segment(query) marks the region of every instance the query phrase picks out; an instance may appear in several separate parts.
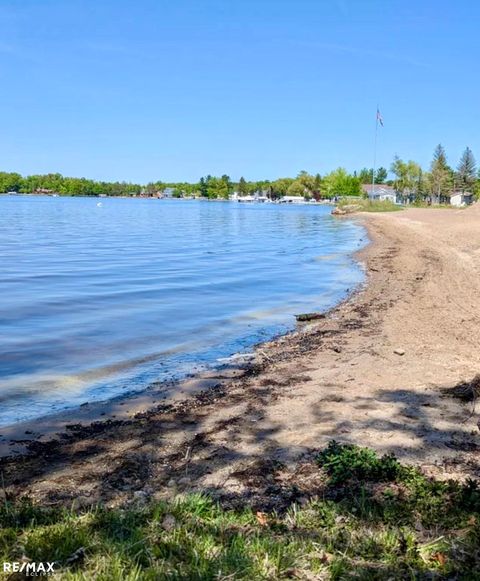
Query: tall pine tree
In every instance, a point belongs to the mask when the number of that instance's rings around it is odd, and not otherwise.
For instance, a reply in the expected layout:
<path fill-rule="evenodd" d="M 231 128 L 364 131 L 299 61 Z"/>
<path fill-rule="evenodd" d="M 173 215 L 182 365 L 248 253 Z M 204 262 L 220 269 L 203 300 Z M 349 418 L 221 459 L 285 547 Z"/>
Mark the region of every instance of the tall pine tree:
<path fill-rule="evenodd" d="M 468 191 L 473 192 L 477 177 L 476 174 L 476 162 L 472 152 L 468 146 L 463 153 L 458 166 L 456 176 L 457 186 L 462 192 Z"/>
<path fill-rule="evenodd" d="M 432 200 L 441 203 L 449 193 L 452 183 L 452 170 L 448 165 L 445 150 L 440 143 L 435 149 L 430 168 L 430 187 Z"/>
<path fill-rule="evenodd" d="M 423 174 L 423 172 L 420 167 L 419 170 L 415 188 L 415 200 L 416 202 L 420 202 L 424 200 L 425 196 L 425 182 Z"/>

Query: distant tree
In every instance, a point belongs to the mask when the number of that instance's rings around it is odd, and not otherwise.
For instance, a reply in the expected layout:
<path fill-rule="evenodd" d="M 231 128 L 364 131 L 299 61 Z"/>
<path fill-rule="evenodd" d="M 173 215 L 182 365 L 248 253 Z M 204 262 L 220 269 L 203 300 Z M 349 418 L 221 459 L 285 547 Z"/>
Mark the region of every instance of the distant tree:
<path fill-rule="evenodd" d="M 318 201 L 321 197 L 321 193 L 322 179 L 319 173 L 317 173 L 314 178 L 313 197 Z"/>
<path fill-rule="evenodd" d="M 362 168 L 359 173 L 358 176 L 359 179 L 362 184 L 371 184 L 372 182 L 373 170 L 374 169 Z"/>
<path fill-rule="evenodd" d="M 303 191 L 302 195 L 310 199 L 313 195 L 315 190 L 315 176 L 312 175 L 305 171 L 301 171 L 298 175 L 295 181 L 299 183 L 302 187 Z M 299 190 L 301 188 L 296 188 Z"/>
<path fill-rule="evenodd" d="M 448 165 L 445 150 L 440 143 L 435 149 L 430 167 L 429 181 L 430 199 L 431 202 L 436 201 L 440 202 L 444 201 L 451 188 L 452 182 L 452 170 Z"/>
<path fill-rule="evenodd" d="M 287 195 L 292 196 L 304 196 L 306 192 L 305 187 L 300 180 L 297 179 L 292 182 L 287 191 Z"/>
<path fill-rule="evenodd" d="M 320 184 L 321 180 L 320 175 L 314 176 L 305 171 L 301 171 L 294 180 L 289 179 L 288 181 L 283 180 L 286 183 L 277 184 L 277 190 L 280 195 L 300 196 L 310 198 L 314 195 L 316 191 L 320 193 Z M 279 184 L 283 187 L 278 188 Z M 277 181 L 282 183 L 282 180 Z"/>
<path fill-rule="evenodd" d="M 436 164 L 440 167 L 444 169 L 449 169 L 447 161 L 447 158 L 446 153 L 444 147 L 440 144 L 438 144 L 435 149 L 433 155 L 433 159 L 432 164 Z"/>
<path fill-rule="evenodd" d="M 416 194 L 419 183 L 419 177 L 421 173 L 421 166 L 412 160 L 405 162 L 396 155 L 391 166 L 391 171 L 395 176 L 394 187 L 397 192 L 403 199 L 405 201 L 413 202 L 417 199 Z"/>
<path fill-rule="evenodd" d="M 383 184 L 387 178 L 388 174 L 388 171 L 383 167 L 379 167 L 376 171 L 375 179 L 375 183 L 379 184 Z"/>
<path fill-rule="evenodd" d="M 367 169 L 369 168 L 362 168 L 359 173 L 358 176 L 361 184 L 371 184 L 373 180 L 373 168 Z M 379 184 L 383 184 L 387 178 L 389 172 L 383 167 L 379 167 L 375 172 L 375 183 Z"/>
<path fill-rule="evenodd" d="M 279 178 L 270 184 L 272 197 L 275 198 L 281 197 L 286 195 L 289 187 L 295 180 L 292 178 Z"/>
<path fill-rule="evenodd" d="M 19 192 L 22 190 L 23 182 L 22 176 L 18 173 L 14 173 L 0 172 L 0 193 L 11 192 Z"/>
<path fill-rule="evenodd" d="M 472 152 L 468 146 L 463 153 L 458 166 L 456 174 L 456 185 L 463 191 L 472 191 L 474 190 L 477 178 L 476 171 L 476 162 Z"/>
<path fill-rule="evenodd" d="M 239 181 L 238 188 L 238 193 L 242 196 L 244 196 L 248 194 L 248 185 L 246 181 L 242 176 Z"/>
<path fill-rule="evenodd" d="M 166 187 L 162 184 L 157 183 L 159 182 L 150 182 L 145 186 L 144 190 L 146 194 L 150 196 L 154 196 L 157 192 L 161 192 Z"/>
<path fill-rule="evenodd" d="M 199 181 L 198 188 L 199 194 L 203 197 L 208 197 L 208 187 L 206 179 L 202 176 Z"/>
<path fill-rule="evenodd" d="M 415 202 L 419 203 L 424 201 L 426 194 L 426 186 L 424 177 L 423 172 L 421 168 L 419 169 L 416 181 L 416 185 L 414 190 Z"/>
<path fill-rule="evenodd" d="M 208 179 L 206 180 L 207 184 L 207 197 L 211 199 L 217 198 L 219 194 L 220 190 L 220 183 L 219 185 L 220 180 L 216 177 L 208 176 Z"/>
<path fill-rule="evenodd" d="M 406 173 L 406 165 L 396 154 L 390 168 L 391 172 L 394 174 L 395 178 L 394 182 L 396 191 L 400 193 L 404 190 L 404 185 Z"/>
<path fill-rule="evenodd" d="M 270 192 L 270 182 L 267 180 L 261 180 L 254 182 L 250 182 L 251 187 L 250 191 L 251 193 L 255 193 Z"/>
<path fill-rule="evenodd" d="M 233 185 L 230 180 L 229 176 L 224 175 L 220 178 L 208 175 L 204 181 L 204 186 L 201 182 L 198 187 L 206 187 L 206 196 L 211 199 L 228 199 L 229 195 L 233 189 Z"/>
<path fill-rule="evenodd" d="M 338 169 L 326 175 L 322 181 L 322 196 L 328 198 L 340 196 L 361 196 L 361 183 L 359 178 L 350 174 L 343 168 L 338 168 Z"/>
<path fill-rule="evenodd" d="M 185 181 L 182 185 L 181 189 L 183 194 L 183 196 L 187 196 L 189 197 L 194 195 L 198 190 L 198 186 L 199 185 L 186 182 Z"/>
<path fill-rule="evenodd" d="M 230 178 L 228 175 L 224 174 L 223 176 L 222 174 L 221 181 L 222 181 L 224 185 L 224 189 L 221 196 L 218 197 L 224 197 L 222 198 L 228 199 L 229 195 L 233 192 L 233 183 L 232 183 Z"/>

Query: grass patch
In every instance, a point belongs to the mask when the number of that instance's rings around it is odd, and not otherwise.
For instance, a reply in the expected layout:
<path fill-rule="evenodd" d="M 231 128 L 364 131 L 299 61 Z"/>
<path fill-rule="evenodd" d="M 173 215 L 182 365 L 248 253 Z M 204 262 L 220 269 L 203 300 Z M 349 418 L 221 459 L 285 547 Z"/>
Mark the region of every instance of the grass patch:
<path fill-rule="evenodd" d="M 423 201 L 415 201 L 409 205 L 415 208 L 439 209 L 444 209 L 457 210 L 466 209 L 469 205 L 457 206 L 453 205 L 449 203 L 441 203 L 429 204 Z"/>
<path fill-rule="evenodd" d="M 404 208 L 389 201 L 372 200 L 363 198 L 358 198 L 354 200 L 346 198 L 339 201 L 337 205 L 340 209 L 355 212 L 390 212 L 403 210 Z"/>
<path fill-rule="evenodd" d="M 392 456 L 379 457 L 370 450 L 332 442 L 318 457 L 319 470 L 325 471 L 328 486 L 303 506 L 292 505 L 285 514 L 265 514 L 250 510 L 226 510 L 205 495 L 189 495 L 170 502 L 157 502 L 146 505 L 131 505 L 122 509 L 97 508 L 84 513 L 36 506 L 27 501 L 14 505 L 7 503 L 0 509 L 0 554 L 3 561 L 16 561 L 25 556 L 34 561 L 57 561 L 58 579 L 121 581 L 149 580 L 290 579 L 358 579 L 367 581 L 389 579 L 480 579 L 480 490 L 477 482 L 440 482 L 426 478 L 418 470 L 401 464 Z"/>

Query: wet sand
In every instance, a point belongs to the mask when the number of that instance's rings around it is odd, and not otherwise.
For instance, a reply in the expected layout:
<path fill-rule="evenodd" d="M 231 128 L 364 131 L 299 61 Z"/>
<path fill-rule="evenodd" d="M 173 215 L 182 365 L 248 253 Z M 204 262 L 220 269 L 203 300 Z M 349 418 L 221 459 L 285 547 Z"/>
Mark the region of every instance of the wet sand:
<path fill-rule="evenodd" d="M 365 214 L 358 217 L 368 229 L 372 243 L 358 255 L 368 274 L 367 285 L 317 322 L 277 340 L 258 346 L 254 360 L 244 368 L 232 368 L 187 381 L 175 400 L 163 400 L 162 385 L 138 397 L 80 409 L 76 417 L 68 414 L 69 428 L 61 430 L 68 418 L 57 417 L 52 430 L 41 424 L 18 426 L 8 434 L 3 451 L 22 453 L 17 457 L 3 458 L 0 463 L 8 496 L 28 495 L 50 503 L 90 505 L 100 501 L 113 505 L 129 500 L 139 491 L 149 496 L 164 497 L 185 490 L 210 490 L 230 498 L 242 498 L 254 489 L 282 488 L 282 481 L 295 476 L 297 483 L 308 480 L 307 460 L 331 439 L 372 447 L 380 453 L 395 453 L 398 457 L 442 478 L 480 476 L 478 415 L 475 407 L 476 375 L 479 371 L 480 307 L 480 205 L 463 210 L 412 209 L 388 214 Z M 467 393 L 466 402 L 455 396 Z"/>

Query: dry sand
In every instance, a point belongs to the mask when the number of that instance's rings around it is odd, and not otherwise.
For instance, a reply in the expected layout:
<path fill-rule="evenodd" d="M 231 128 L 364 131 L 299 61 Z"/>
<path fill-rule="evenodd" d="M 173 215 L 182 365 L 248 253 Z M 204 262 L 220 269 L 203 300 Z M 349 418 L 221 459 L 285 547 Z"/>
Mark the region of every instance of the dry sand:
<path fill-rule="evenodd" d="M 308 467 L 313 453 L 332 439 L 371 447 L 381 453 L 394 453 L 401 459 L 421 466 L 426 472 L 445 478 L 480 476 L 478 412 L 473 401 L 463 402 L 454 396 L 456 392 L 477 393 L 474 378 L 480 370 L 479 352 L 480 334 L 480 204 L 464 210 L 409 209 L 403 212 L 359 215 L 358 219 L 367 226 L 372 243 L 358 255 L 369 275 L 365 287 L 317 323 L 257 348 L 255 362 L 242 372 L 232 371 L 202 379 L 215 387 L 153 408 L 150 393 L 150 410 L 138 414 L 139 400 L 123 401 L 124 414 L 92 425 L 73 424 L 63 436 L 44 442 L 37 441 L 41 427 L 33 428 L 27 454 L 16 458 L 4 458 L 1 464 L 6 490 L 12 497 L 25 494 L 54 503 L 91 504 L 101 500 L 113 505 L 141 494 L 162 497 L 183 490 L 210 490 L 235 500 L 254 493 L 278 496 L 292 478 L 300 489 L 315 477 Z"/>

